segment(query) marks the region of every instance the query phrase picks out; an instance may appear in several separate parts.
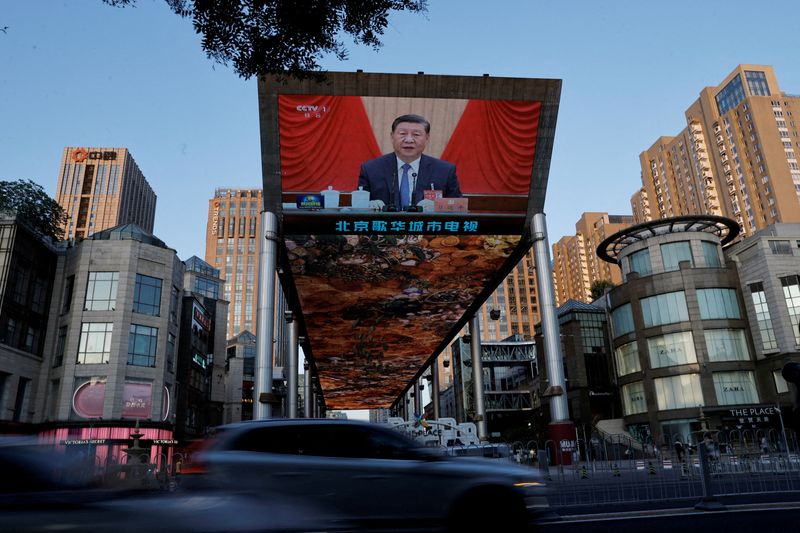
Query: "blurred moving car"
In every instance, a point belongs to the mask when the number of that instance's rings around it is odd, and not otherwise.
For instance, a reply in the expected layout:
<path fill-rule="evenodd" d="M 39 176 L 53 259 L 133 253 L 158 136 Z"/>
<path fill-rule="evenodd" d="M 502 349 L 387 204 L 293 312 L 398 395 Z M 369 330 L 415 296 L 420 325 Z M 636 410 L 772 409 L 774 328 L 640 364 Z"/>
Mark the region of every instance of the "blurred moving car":
<path fill-rule="evenodd" d="M 526 529 L 533 517 L 548 510 L 545 483 L 534 470 L 510 463 L 504 464 L 479 458 L 449 457 L 427 448 L 389 428 L 363 422 L 320 419 L 275 419 L 237 423 L 220 427 L 206 449 L 198 454 L 202 467 L 204 481 L 214 487 L 235 491 L 249 490 L 261 494 L 305 499 L 341 515 L 364 528 L 443 527 L 460 532 L 480 530 L 509 532 Z"/>
<path fill-rule="evenodd" d="M 168 531 L 172 533 L 216 533 L 220 532 L 261 533 L 311 532 L 315 531 L 346 532 L 355 531 L 346 521 L 337 516 L 320 512 L 313 502 L 279 496 L 267 499 L 231 491 L 214 491 L 171 493 L 155 490 L 122 490 L 103 488 L 94 474 L 93 461 L 82 454 L 68 454 L 25 437 L 0 437 L 0 531 L 19 533 L 42 533 L 58 531 L 105 533 L 139 533 L 143 531 Z"/>

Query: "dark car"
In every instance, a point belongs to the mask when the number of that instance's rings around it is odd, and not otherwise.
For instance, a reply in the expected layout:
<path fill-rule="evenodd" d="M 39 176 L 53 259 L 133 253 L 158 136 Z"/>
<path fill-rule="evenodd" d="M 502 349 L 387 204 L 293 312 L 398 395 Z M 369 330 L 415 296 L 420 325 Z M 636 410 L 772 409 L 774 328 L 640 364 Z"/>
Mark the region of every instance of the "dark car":
<path fill-rule="evenodd" d="M 419 446 L 416 442 L 387 427 L 362 422 L 318 419 L 280 419 L 245 422 L 220 427 L 205 451 L 198 454 L 203 467 L 203 479 L 213 487 L 238 491 L 247 490 L 262 494 L 306 499 L 367 528 L 392 527 L 433 528 L 446 526 L 452 530 L 464 532 L 483 528 L 494 531 L 513 531 L 525 529 L 533 517 L 548 510 L 545 484 L 535 470 L 514 464 L 477 458 L 450 457 Z"/>

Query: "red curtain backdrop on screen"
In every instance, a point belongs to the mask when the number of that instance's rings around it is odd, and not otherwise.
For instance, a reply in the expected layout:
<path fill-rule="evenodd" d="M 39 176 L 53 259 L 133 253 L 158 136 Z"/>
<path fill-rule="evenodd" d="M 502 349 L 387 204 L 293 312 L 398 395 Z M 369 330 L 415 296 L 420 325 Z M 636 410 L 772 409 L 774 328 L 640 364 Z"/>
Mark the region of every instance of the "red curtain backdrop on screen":
<path fill-rule="evenodd" d="M 381 155 L 360 97 L 289 95 L 279 95 L 279 120 L 282 191 L 293 191 L 317 192 L 331 185 L 337 190 L 347 192 L 356 189 L 361 163 Z"/>
<path fill-rule="evenodd" d="M 530 186 L 537 131 L 541 106 L 539 102 L 496 100 L 470 100 L 442 155 L 442 159 L 456 164 L 461 190 L 465 193 L 504 194 L 528 194 Z"/>

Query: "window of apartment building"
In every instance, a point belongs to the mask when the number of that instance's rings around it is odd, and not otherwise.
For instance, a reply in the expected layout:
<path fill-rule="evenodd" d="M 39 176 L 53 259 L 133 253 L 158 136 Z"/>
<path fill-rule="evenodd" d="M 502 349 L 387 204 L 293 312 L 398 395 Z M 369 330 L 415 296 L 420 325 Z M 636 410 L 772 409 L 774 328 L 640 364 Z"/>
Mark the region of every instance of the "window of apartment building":
<path fill-rule="evenodd" d="M 0 371 L 0 407 L 5 411 L 6 407 L 4 402 L 5 398 L 5 393 L 11 374 L 6 372 Z"/>
<path fill-rule="evenodd" d="M 782 375 L 782 370 L 779 369 L 772 372 L 773 380 L 775 385 L 776 393 L 780 394 L 789 392 L 789 388 L 788 384 Z"/>
<path fill-rule="evenodd" d="M 637 272 L 640 276 L 644 276 L 652 274 L 652 269 L 649 251 L 648 249 L 643 249 L 632 254 L 628 257 L 629 261 L 629 272 Z"/>
<path fill-rule="evenodd" d="M 625 416 L 647 412 L 647 406 L 643 382 L 639 381 L 624 385 L 620 389 L 622 397 L 623 409 Z"/>
<path fill-rule="evenodd" d="M 618 347 L 615 351 L 615 357 L 617 365 L 617 375 L 621 377 L 622 376 L 641 371 L 637 342 L 634 341 Z"/>
<path fill-rule="evenodd" d="M 162 280 L 160 279 L 140 274 L 136 274 L 133 311 L 139 313 L 155 316 L 159 316 L 160 312 L 161 288 Z"/>
<path fill-rule="evenodd" d="M 682 241 L 680 242 L 662 244 L 660 247 L 665 271 L 669 271 L 678 270 L 680 262 L 685 261 L 689 261 L 690 265 L 694 267 L 693 257 L 691 251 L 690 243 L 687 241 Z"/>
<path fill-rule="evenodd" d="M 67 338 L 67 334 L 68 326 L 63 326 L 58 329 L 58 333 L 53 363 L 53 367 L 60 367 L 63 363 L 63 359 L 65 351 Z"/>
<path fill-rule="evenodd" d="M 800 323 L 800 281 L 797 275 L 793 275 L 780 278 L 786 304 L 792 326 L 792 330 L 794 335 L 796 344 L 800 346 L 800 331 L 797 324 Z"/>
<path fill-rule="evenodd" d="M 709 361 L 713 362 L 743 360 L 745 361 L 750 360 L 750 355 L 748 350 L 744 329 L 706 329 L 704 333 L 707 349 Z"/>
<path fill-rule="evenodd" d="M 171 288 L 170 311 L 170 322 L 177 325 L 178 319 L 178 310 L 180 302 L 180 291 L 174 284 Z"/>
<path fill-rule="evenodd" d="M 744 99 L 745 95 L 743 85 L 741 80 L 741 76 L 737 74 L 715 97 L 719 112 L 720 115 L 724 115 L 731 109 L 735 107 Z"/>
<path fill-rule="evenodd" d="M 200 277 L 196 277 L 195 282 L 194 291 L 210 298 L 217 299 L 219 298 L 219 283 L 217 282 Z"/>
<path fill-rule="evenodd" d="M 745 76 L 750 93 L 753 96 L 770 96 L 770 93 L 765 74 L 763 71 L 745 71 Z"/>
<path fill-rule="evenodd" d="M 792 255 L 792 251 L 791 246 L 789 240 L 771 240 L 768 241 L 771 252 L 776 255 Z"/>
<path fill-rule="evenodd" d="M 758 397 L 753 372 L 747 371 L 735 371 L 731 372 L 716 372 L 712 375 L 718 404 L 721 405 L 737 405 L 757 403 Z"/>
<path fill-rule="evenodd" d="M 117 285 L 119 282 L 119 272 L 89 272 L 89 281 L 86 287 L 86 301 L 83 307 L 85 311 L 113 311 L 117 304 Z"/>
<path fill-rule="evenodd" d="M 64 297 L 62 308 L 62 313 L 66 313 L 70 310 L 74 288 L 75 276 L 73 275 L 66 278 L 65 282 L 64 291 L 63 297 Z"/>
<path fill-rule="evenodd" d="M 653 383 L 655 390 L 657 402 L 659 410 L 687 408 L 691 407 L 693 408 L 704 404 L 703 397 L 700 385 L 700 379 L 699 374 L 693 373 L 654 379 Z"/>
<path fill-rule="evenodd" d="M 692 333 L 688 331 L 684 332 L 678 332 L 650 338 L 647 339 L 651 368 L 659 368 L 689 364 L 697 362 Z"/>
<path fill-rule="evenodd" d="M 82 323 L 77 360 L 78 364 L 93 364 L 108 363 L 110 358 L 111 346 L 113 327 L 113 323 Z"/>
<path fill-rule="evenodd" d="M 175 369 L 174 367 L 175 345 L 175 336 L 169 332 L 168 335 L 166 349 L 166 358 L 167 370 L 174 373 Z"/>
<path fill-rule="evenodd" d="M 612 330 L 615 338 L 630 332 L 634 330 L 633 318 L 632 315 L 631 304 L 625 304 L 613 310 L 611 314 Z"/>
<path fill-rule="evenodd" d="M 60 391 L 60 379 L 55 379 L 50 381 L 50 385 L 46 401 L 45 414 L 45 420 L 57 420 L 57 412 L 59 404 L 58 400 Z"/>
<path fill-rule="evenodd" d="M 135 324 L 131 324 L 129 333 L 128 352 L 128 364 L 136 366 L 155 367 L 158 330 L 157 328 Z"/>
<path fill-rule="evenodd" d="M 684 291 L 677 291 L 641 299 L 640 302 L 645 327 L 649 327 L 680 322 L 689 321 L 688 310 L 686 303 Z"/>
<path fill-rule="evenodd" d="M 714 243 L 706 241 L 701 241 L 701 246 L 703 251 L 705 262 L 707 267 L 721 267 L 722 265 L 719 253 L 719 247 Z"/>
<path fill-rule="evenodd" d="M 710 289 L 697 289 L 697 296 L 701 318 L 705 320 L 712 319 L 740 319 L 741 315 L 736 295 L 735 289 L 723 288 L 712 288 Z"/>
<path fill-rule="evenodd" d="M 12 421 L 17 422 L 22 421 L 22 415 L 24 411 L 24 407 L 26 400 L 26 394 L 30 380 L 29 378 L 19 377 L 15 399 L 12 415 Z"/>

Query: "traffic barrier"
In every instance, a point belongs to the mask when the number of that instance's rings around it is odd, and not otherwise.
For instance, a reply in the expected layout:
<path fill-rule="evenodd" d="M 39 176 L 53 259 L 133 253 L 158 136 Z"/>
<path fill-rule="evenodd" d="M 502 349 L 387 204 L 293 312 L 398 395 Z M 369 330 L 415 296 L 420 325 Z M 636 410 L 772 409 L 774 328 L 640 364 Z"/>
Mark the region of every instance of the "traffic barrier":
<path fill-rule="evenodd" d="M 645 465 L 643 460 L 637 460 L 635 464 L 636 466 L 636 470 L 643 470 L 645 469 Z"/>
<path fill-rule="evenodd" d="M 584 465 L 581 467 L 580 474 L 580 479 L 589 479 L 588 472 L 586 465 Z"/>
<path fill-rule="evenodd" d="M 621 477 L 620 469 L 619 469 L 618 465 L 614 464 L 613 469 L 613 477 Z"/>
<path fill-rule="evenodd" d="M 648 474 L 650 475 L 654 475 L 656 474 L 656 470 L 654 465 L 653 465 L 652 461 L 649 461 L 648 464 Z"/>
<path fill-rule="evenodd" d="M 685 463 L 681 463 L 681 476 L 684 477 L 688 477 L 689 472 L 688 469 L 688 465 Z"/>
<path fill-rule="evenodd" d="M 672 469 L 673 467 L 671 459 L 664 459 L 662 465 L 663 469 Z"/>

